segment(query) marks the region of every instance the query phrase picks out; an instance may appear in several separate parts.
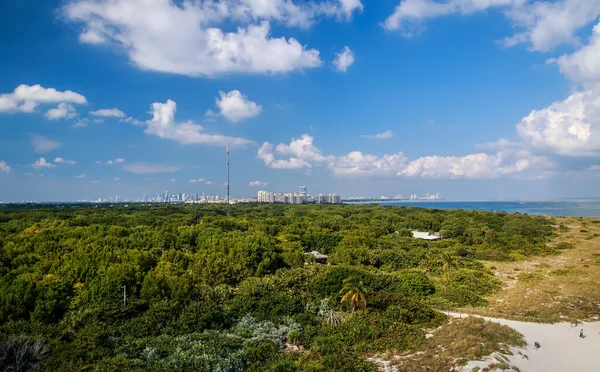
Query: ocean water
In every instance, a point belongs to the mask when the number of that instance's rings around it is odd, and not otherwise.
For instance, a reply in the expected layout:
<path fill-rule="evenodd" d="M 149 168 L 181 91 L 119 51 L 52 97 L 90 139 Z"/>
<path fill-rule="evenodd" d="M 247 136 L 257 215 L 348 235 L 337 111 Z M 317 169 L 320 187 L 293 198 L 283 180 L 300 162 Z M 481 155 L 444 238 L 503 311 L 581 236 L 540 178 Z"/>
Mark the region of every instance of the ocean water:
<path fill-rule="evenodd" d="M 548 201 L 384 201 L 375 203 L 383 205 L 410 206 L 428 208 L 447 209 L 482 210 L 496 212 L 502 212 L 552 216 L 571 216 L 600 217 L 600 199 L 591 199 L 588 200 Z"/>

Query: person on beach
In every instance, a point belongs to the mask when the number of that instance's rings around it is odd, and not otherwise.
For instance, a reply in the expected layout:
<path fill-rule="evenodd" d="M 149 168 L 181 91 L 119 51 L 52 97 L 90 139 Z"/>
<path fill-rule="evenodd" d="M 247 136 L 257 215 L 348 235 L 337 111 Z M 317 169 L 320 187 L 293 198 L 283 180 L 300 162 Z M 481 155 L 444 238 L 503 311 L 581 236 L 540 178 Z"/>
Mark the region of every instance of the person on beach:
<path fill-rule="evenodd" d="M 541 345 L 540 346 L 539 342 L 536 341 L 534 344 L 535 348 L 538 349 L 539 349 Z"/>
<path fill-rule="evenodd" d="M 585 338 L 585 336 L 583 332 L 583 329 L 581 329 L 579 335 L 580 338 Z"/>

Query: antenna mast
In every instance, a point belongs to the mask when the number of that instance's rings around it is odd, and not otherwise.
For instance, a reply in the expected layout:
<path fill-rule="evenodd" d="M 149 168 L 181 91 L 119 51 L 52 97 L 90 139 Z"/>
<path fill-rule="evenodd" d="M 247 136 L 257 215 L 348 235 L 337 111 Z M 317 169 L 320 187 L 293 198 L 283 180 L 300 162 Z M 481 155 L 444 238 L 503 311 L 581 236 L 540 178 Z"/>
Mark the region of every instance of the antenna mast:
<path fill-rule="evenodd" d="M 227 214 L 229 217 L 230 213 L 230 158 L 229 145 L 227 142 L 226 150 L 227 162 L 226 160 L 227 168 Z"/>

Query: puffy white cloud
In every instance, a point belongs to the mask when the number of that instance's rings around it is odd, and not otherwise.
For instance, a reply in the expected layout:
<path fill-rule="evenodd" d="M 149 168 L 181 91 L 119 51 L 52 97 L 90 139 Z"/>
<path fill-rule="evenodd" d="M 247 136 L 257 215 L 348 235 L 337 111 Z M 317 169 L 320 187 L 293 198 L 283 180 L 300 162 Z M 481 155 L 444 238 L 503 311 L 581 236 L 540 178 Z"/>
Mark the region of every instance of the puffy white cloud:
<path fill-rule="evenodd" d="M 268 183 L 267 182 L 255 181 L 251 181 L 249 184 L 249 186 L 256 187 L 264 187 L 268 185 Z"/>
<path fill-rule="evenodd" d="M 321 63 L 318 50 L 308 49 L 293 38 L 275 38 L 270 36 L 270 21 L 279 21 L 291 26 L 308 26 L 319 16 L 330 16 L 348 19 L 354 11 L 362 10 L 362 2 L 355 0 L 324 1 L 316 3 L 306 2 L 298 5 L 290 0 L 233 0 L 211 1 L 185 1 L 181 5 L 169 0 L 72 0 L 64 8 L 65 18 L 84 25 L 79 41 L 94 44 L 109 43 L 125 50 L 133 63 L 142 69 L 196 76 L 211 76 L 217 74 L 238 72 L 249 73 L 279 73 L 318 67 Z M 226 32 L 219 28 L 219 24 L 231 24 L 236 22 L 251 23 L 245 27 L 241 26 L 236 31 Z"/>
<path fill-rule="evenodd" d="M 140 163 L 132 163 L 134 164 L 129 164 L 123 167 L 123 169 L 129 172 L 140 175 L 148 174 L 163 173 L 171 173 L 179 171 L 181 168 L 181 166 L 177 166 L 162 164 Z"/>
<path fill-rule="evenodd" d="M 73 128 L 82 128 L 88 126 L 89 123 L 89 119 L 87 118 L 82 118 L 73 124 Z"/>
<path fill-rule="evenodd" d="M 119 120 L 122 122 L 126 122 L 129 123 L 133 125 L 139 126 L 143 126 L 145 123 L 142 121 L 136 119 L 132 117 L 128 117 L 124 119 Z"/>
<path fill-rule="evenodd" d="M 47 162 L 45 158 L 42 157 L 30 165 L 32 167 L 36 169 L 50 168 L 54 168 L 56 166 L 55 165 L 48 162 Z"/>
<path fill-rule="evenodd" d="M 60 103 L 56 108 L 48 110 L 45 115 L 49 120 L 56 120 L 65 118 L 70 119 L 78 115 L 77 114 L 76 110 L 71 104 L 65 103 Z"/>
<path fill-rule="evenodd" d="M 298 139 L 292 139 L 289 145 L 283 143 L 276 146 L 274 154 L 272 144 L 266 142 L 258 149 L 257 158 L 263 160 L 266 166 L 273 168 L 284 169 L 291 169 L 308 168 L 312 167 L 312 163 L 322 164 L 332 160 L 332 156 L 324 156 L 313 144 L 313 137 L 307 134 L 305 134 Z M 275 159 L 275 154 L 276 153 L 281 156 L 289 156 L 289 159 Z"/>
<path fill-rule="evenodd" d="M 17 87 L 12 93 L 4 94 L 0 94 L 0 113 L 5 112 L 22 112 L 29 113 L 34 112 L 36 107 L 40 104 L 57 103 L 72 103 L 83 104 L 87 102 L 84 96 L 69 90 L 62 92 L 52 88 L 45 88 L 39 85 L 35 85 L 31 86 L 23 84 Z"/>
<path fill-rule="evenodd" d="M 516 27 L 525 29 L 525 30 L 505 39 L 503 44 L 510 46 L 522 43 L 529 44 L 532 50 L 541 51 L 548 51 L 561 44 L 568 43 L 578 43 L 578 39 L 575 35 L 580 28 L 596 20 L 600 14 L 600 2 L 593 0 L 560 0 L 554 1 L 516 2 L 516 6 L 508 10 L 506 14 Z"/>
<path fill-rule="evenodd" d="M 415 29 L 418 29 L 422 20 L 430 19 L 453 14 L 467 15 L 493 7 L 506 7 L 520 2 L 520 0 L 451 0 L 443 2 L 438 2 L 431 0 L 402 0 L 391 15 L 386 19 L 383 25 L 387 30 L 401 30 L 405 36 L 413 36 Z"/>
<path fill-rule="evenodd" d="M 86 177 L 86 176 L 85 174 L 81 174 L 74 177 L 77 177 L 75 178 L 82 179 Z"/>
<path fill-rule="evenodd" d="M 600 61 L 600 22 L 594 26 L 592 34 L 589 40 L 588 44 L 571 54 L 566 54 L 560 57 L 556 60 L 562 73 L 572 81 L 588 85 L 600 83 L 600 64 L 597 62 Z M 600 8 L 600 1 L 598 5 Z"/>
<path fill-rule="evenodd" d="M 152 103 L 152 108 L 153 119 L 146 121 L 147 127 L 145 133 L 158 136 L 158 137 L 177 141 L 183 144 L 205 144 L 218 146 L 222 146 L 229 144 L 232 146 L 241 146 L 253 143 L 245 138 L 232 137 L 216 134 L 207 134 L 203 133 L 204 128 L 200 125 L 190 121 L 182 123 L 176 123 L 174 117 L 176 110 L 176 103 L 171 100 L 164 103 Z"/>
<path fill-rule="evenodd" d="M 196 179 L 191 179 L 187 182 L 194 183 L 200 182 L 204 182 L 207 181 L 203 178 L 200 178 Z"/>
<path fill-rule="evenodd" d="M 109 109 L 102 109 L 94 111 L 90 111 L 89 114 L 96 116 L 109 117 L 118 117 L 120 118 L 125 117 L 125 113 L 122 111 L 116 108 L 111 108 Z"/>
<path fill-rule="evenodd" d="M 62 143 L 49 139 L 40 135 L 34 134 L 29 134 L 30 142 L 36 153 L 44 153 L 52 151 L 62 146 Z"/>
<path fill-rule="evenodd" d="M 365 135 L 361 136 L 364 138 L 371 139 L 388 139 L 393 137 L 393 133 L 391 130 L 387 130 L 387 131 L 380 133 L 372 135 Z"/>
<path fill-rule="evenodd" d="M 220 111 L 220 114 L 230 121 L 235 122 L 253 117 L 258 116 L 262 110 L 262 107 L 254 102 L 250 101 L 246 96 L 242 94 L 237 90 L 233 90 L 227 93 L 221 91 L 219 92 L 220 98 L 216 98 L 216 104 Z M 205 115 L 208 116 L 213 116 L 209 113 L 215 114 L 210 110 L 208 110 Z"/>
<path fill-rule="evenodd" d="M 479 179 L 505 177 L 538 178 L 550 175 L 554 165 L 544 156 L 537 156 L 522 147 L 524 145 L 501 139 L 494 143 L 481 145 L 482 152 L 459 157 L 455 156 L 442 157 L 438 156 L 426 156 L 411 161 L 401 152 L 380 156 L 354 151 L 342 156 L 325 155 L 313 145 L 313 138 L 305 134 L 299 139 L 294 139 L 289 145 L 281 144 L 276 147 L 266 142 L 260 148 L 257 157 L 263 160 L 266 166 L 273 168 L 286 168 L 290 169 L 309 168 L 313 166 L 327 166 L 337 177 L 394 176 L 432 178 L 468 178 Z M 288 159 L 277 159 L 282 155 L 293 155 Z"/>
<path fill-rule="evenodd" d="M 350 66 L 354 64 L 355 60 L 354 54 L 352 50 L 346 45 L 342 52 L 336 53 L 335 60 L 334 58 L 333 64 L 338 71 L 342 72 L 346 72 Z"/>
<path fill-rule="evenodd" d="M 215 182 L 211 181 L 206 181 L 206 185 L 215 185 Z"/>
<path fill-rule="evenodd" d="M 600 154 L 600 88 L 573 93 L 563 101 L 555 102 L 541 110 L 534 110 L 517 125 L 517 130 L 522 139 L 531 147 L 548 151 L 561 155 L 570 156 L 594 156 Z"/>
<path fill-rule="evenodd" d="M 6 162 L 0 160 L 0 172 L 4 172 L 6 173 L 10 172 L 11 168 Z"/>
<path fill-rule="evenodd" d="M 378 157 L 374 155 L 364 154 L 358 151 L 352 151 L 346 155 L 337 157 L 329 164 L 329 168 L 333 171 L 334 175 L 343 177 L 346 176 L 380 176 L 393 175 L 400 171 L 405 167 L 405 163 L 407 159 L 402 152 L 395 154 Z"/>
<path fill-rule="evenodd" d="M 177 180 L 173 178 L 169 180 L 171 182 L 175 182 Z"/>
<path fill-rule="evenodd" d="M 115 178 L 113 179 L 117 182 L 120 182 L 120 178 Z"/>
<path fill-rule="evenodd" d="M 107 164 L 110 165 L 116 164 L 120 164 L 126 161 L 122 158 L 118 158 L 114 160 L 109 160 L 105 163 Z"/>
<path fill-rule="evenodd" d="M 60 164 L 59 163 L 63 164 L 67 164 L 71 165 L 76 164 L 76 161 L 65 159 L 61 157 L 57 157 L 54 159 L 54 163 Z"/>

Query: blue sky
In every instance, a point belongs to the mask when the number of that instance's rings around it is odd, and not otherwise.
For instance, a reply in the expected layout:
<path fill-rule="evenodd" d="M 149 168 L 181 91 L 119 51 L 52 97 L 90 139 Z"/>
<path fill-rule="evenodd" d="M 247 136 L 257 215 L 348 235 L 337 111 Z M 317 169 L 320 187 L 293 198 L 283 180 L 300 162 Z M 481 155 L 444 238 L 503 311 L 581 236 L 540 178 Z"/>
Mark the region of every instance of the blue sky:
<path fill-rule="evenodd" d="M 305 184 L 313 194 L 334 192 L 344 196 L 408 195 L 439 192 L 444 198 L 544 198 L 600 196 L 597 185 L 600 178 L 600 52 L 600 3 L 596 0 L 569 0 L 535 3 L 519 0 L 450 0 L 442 3 L 428 0 L 391 0 L 367 3 L 363 0 L 324 0 L 319 1 L 261 0 L 170 1 L 166 0 L 4 0 L 0 6 L 0 200 L 70 200 L 153 195 L 165 191 L 224 195 L 226 142 L 232 144 L 232 195 L 253 196 L 258 190 L 293 191 Z"/>

